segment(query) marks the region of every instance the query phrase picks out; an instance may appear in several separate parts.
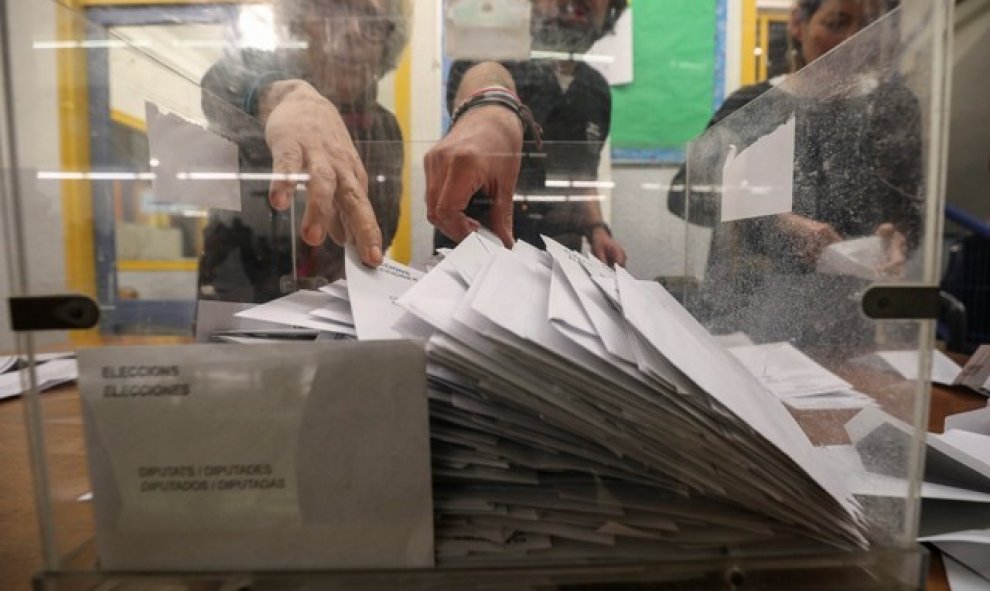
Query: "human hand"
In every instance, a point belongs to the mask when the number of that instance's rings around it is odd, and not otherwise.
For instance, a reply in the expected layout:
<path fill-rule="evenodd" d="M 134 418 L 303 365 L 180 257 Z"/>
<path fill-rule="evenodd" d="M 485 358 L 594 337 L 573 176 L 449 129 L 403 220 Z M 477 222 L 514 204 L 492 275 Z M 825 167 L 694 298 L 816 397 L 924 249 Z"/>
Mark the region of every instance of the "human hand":
<path fill-rule="evenodd" d="M 601 227 L 596 227 L 592 232 L 589 238 L 591 250 L 594 256 L 604 263 L 611 267 L 616 265 L 625 266 L 627 258 L 626 252 L 619 242 L 615 240 L 605 228 Z"/>
<path fill-rule="evenodd" d="M 265 136 L 273 157 L 273 173 L 282 177 L 271 180 L 269 200 L 274 209 L 283 210 L 291 205 L 298 176 L 307 175 L 307 200 L 300 227 L 300 234 L 305 243 L 315 246 L 322 244 L 328 235 L 338 245 L 353 240 L 364 264 L 375 267 L 382 263 L 382 235 L 369 199 L 367 174 L 346 128 L 335 106 L 306 82 L 295 80 L 274 82 L 260 100 L 260 111 L 265 124 Z"/>
<path fill-rule="evenodd" d="M 523 128 L 518 116 L 502 106 L 487 105 L 474 108 L 464 114 L 446 136 L 425 155 L 424 162 L 427 185 L 427 216 L 430 222 L 451 239 L 459 242 L 480 227 L 480 223 L 463 213 L 473 195 L 480 189 L 492 199 L 489 221 L 490 228 L 509 249 L 513 244 L 513 197 L 519 173 L 523 140 Z"/>
<path fill-rule="evenodd" d="M 831 244 L 842 240 L 842 238 L 831 225 L 813 220 L 793 213 L 777 215 L 778 227 L 784 235 L 788 237 L 797 255 L 809 263 L 815 263 L 823 250 Z"/>
<path fill-rule="evenodd" d="M 883 239 L 884 247 L 887 257 L 886 262 L 877 268 L 879 274 L 892 277 L 903 277 L 907 256 L 908 246 L 906 236 L 895 228 L 894 224 L 888 223 L 883 223 L 876 229 L 875 234 Z"/>

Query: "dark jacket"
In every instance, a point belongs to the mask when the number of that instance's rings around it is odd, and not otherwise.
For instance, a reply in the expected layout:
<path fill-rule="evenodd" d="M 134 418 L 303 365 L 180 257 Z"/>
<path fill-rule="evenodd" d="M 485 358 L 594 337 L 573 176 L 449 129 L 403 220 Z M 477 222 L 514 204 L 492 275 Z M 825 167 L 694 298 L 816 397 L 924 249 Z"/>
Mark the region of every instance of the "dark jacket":
<path fill-rule="evenodd" d="M 901 83 L 883 82 L 838 97 L 805 99 L 781 87 L 768 94 L 769 83 L 746 87 L 731 96 L 713 118 L 709 129 L 688 149 L 688 220 L 714 228 L 704 281 L 693 311 L 717 331 L 742 330 L 761 340 L 776 340 L 804 332 L 813 340 L 826 332 L 847 333 L 863 316 L 848 300 L 864 280 L 815 275 L 814 264 L 801 257 L 798 248 L 776 227 L 776 215 L 719 223 L 721 172 L 730 144 L 739 152 L 794 117 L 795 141 L 792 212 L 832 226 L 845 240 L 874 234 L 880 224 L 891 223 L 908 238 L 909 248 L 916 248 L 921 239 L 924 189 L 921 147 L 921 118 L 917 98 Z M 683 189 L 677 191 L 676 180 L 667 200 L 671 210 L 684 217 Z"/>

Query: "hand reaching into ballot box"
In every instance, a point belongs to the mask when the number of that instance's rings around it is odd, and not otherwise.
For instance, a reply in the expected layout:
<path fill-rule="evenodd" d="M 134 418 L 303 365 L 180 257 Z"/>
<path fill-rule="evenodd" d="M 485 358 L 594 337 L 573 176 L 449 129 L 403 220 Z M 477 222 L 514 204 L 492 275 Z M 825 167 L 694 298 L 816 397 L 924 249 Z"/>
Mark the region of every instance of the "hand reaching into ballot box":
<path fill-rule="evenodd" d="M 625 266 L 627 259 L 627 255 L 621 244 L 613 238 L 610 231 L 603 223 L 595 227 L 591 232 L 588 238 L 592 254 L 598 259 L 611 267 L 616 265 Z"/>
<path fill-rule="evenodd" d="M 778 227 L 789 240 L 797 255 L 810 263 L 815 263 L 828 246 L 844 239 L 832 225 L 792 213 L 777 215 Z M 879 275 L 887 277 L 899 277 L 903 275 L 908 251 L 908 238 L 892 223 L 884 223 L 876 228 L 874 234 L 883 240 L 884 262 L 874 269 Z"/>
<path fill-rule="evenodd" d="M 481 106 L 464 114 L 446 137 L 427 153 L 424 159 L 427 187 L 428 218 L 443 234 L 458 242 L 480 227 L 480 222 L 466 215 L 465 210 L 474 194 L 480 191 L 492 199 L 489 220 L 490 228 L 509 249 L 513 243 L 513 198 L 520 167 L 523 138 L 523 127 L 518 117 L 508 109 L 497 105 Z"/>
<path fill-rule="evenodd" d="M 382 234 L 368 195 L 368 176 L 346 128 L 335 106 L 308 83 L 300 80 L 287 80 L 273 83 L 262 96 L 259 105 L 260 116 L 265 123 L 265 137 L 273 157 L 273 173 L 283 177 L 272 180 L 268 199 L 275 209 L 284 210 L 290 206 L 298 178 L 303 178 L 308 190 L 305 210 L 301 223 L 301 237 L 308 245 L 317 246 L 323 243 L 328 235 L 338 245 L 353 240 L 365 265 L 378 266 L 382 261 Z"/>
<path fill-rule="evenodd" d="M 456 93 L 450 131 L 424 158 L 427 187 L 427 215 L 430 222 L 447 237 L 458 243 L 481 226 L 481 222 L 464 213 L 474 195 L 480 192 L 492 200 L 487 221 L 491 229 L 509 249 L 514 242 L 513 229 L 513 200 L 521 164 L 526 115 L 533 121 L 527 108 L 519 101 L 512 76 L 501 64 L 485 62 L 472 67 L 465 75 Z"/>

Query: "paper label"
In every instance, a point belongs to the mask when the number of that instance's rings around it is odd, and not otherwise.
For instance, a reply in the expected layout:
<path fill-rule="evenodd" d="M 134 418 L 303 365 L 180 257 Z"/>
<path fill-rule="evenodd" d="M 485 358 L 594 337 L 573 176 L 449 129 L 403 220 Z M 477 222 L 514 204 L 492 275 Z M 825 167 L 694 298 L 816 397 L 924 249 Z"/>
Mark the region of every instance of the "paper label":
<path fill-rule="evenodd" d="M 111 569 L 352 568 L 417 567 L 432 566 L 432 511 L 424 352 L 414 344 L 391 342 L 235 346 L 211 345 L 91 349 L 80 352 L 80 375 L 101 565 Z"/>

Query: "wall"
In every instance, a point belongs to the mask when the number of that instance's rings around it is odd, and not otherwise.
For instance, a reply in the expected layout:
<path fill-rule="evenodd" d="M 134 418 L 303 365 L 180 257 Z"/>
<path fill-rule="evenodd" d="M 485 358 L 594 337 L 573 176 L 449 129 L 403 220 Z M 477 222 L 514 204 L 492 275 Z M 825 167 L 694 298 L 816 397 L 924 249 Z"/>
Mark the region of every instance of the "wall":
<path fill-rule="evenodd" d="M 677 171 L 677 167 L 639 166 L 615 166 L 611 176 L 617 186 L 612 195 L 611 224 L 614 236 L 624 245 L 629 256 L 627 268 L 633 276 L 642 279 L 688 276 L 701 277 L 707 255 L 711 231 L 697 226 L 690 226 L 667 210 L 667 194 L 671 179 Z"/>
<path fill-rule="evenodd" d="M 990 223 L 990 99 L 990 79 L 986 76 L 990 69 L 990 0 L 966 0 L 957 7 L 956 21 L 953 82 L 951 101 L 947 201 L 958 206 Z"/>

